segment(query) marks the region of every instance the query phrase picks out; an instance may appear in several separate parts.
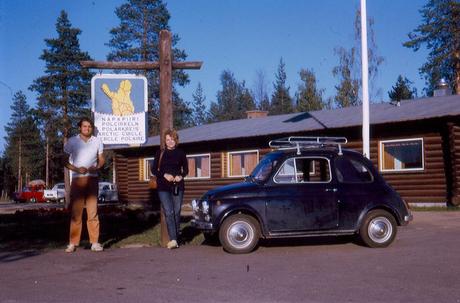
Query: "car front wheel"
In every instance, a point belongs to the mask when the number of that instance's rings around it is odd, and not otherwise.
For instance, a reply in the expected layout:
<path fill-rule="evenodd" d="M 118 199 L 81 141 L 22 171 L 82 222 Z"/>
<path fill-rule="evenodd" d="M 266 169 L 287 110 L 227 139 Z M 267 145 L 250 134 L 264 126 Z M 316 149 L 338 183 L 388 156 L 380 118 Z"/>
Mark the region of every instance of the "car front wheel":
<path fill-rule="evenodd" d="M 230 216 L 224 221 L 219 231 L 219 239 L 225 251 L 236 254 L 249 253 L 254 249 L 258 243 L 260 234 L 259 225 L 256 219 L 248 215 L 240 214 Z"/>
<path fill-rule="evenodd" d="M 384 210 L 373 210 L 368 213 L 365 218 L 359 232 L 360 237 L 364 244 L 370 247 L 375 248 L 387 247 L 392 243 L 396 236 L 397 230 L 397 225 L 395 219 L 391 214 Z"/>

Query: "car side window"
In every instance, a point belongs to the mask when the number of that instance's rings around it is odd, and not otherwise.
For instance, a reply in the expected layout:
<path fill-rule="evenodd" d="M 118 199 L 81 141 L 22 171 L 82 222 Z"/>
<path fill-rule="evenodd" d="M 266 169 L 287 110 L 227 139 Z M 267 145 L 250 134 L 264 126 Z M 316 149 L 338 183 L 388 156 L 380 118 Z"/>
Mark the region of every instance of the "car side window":
<path fill-rule="evenodd" d="M 346 158 L 348 157 L 341 156 L 336 159 L 335 163 L 338 181 L 342 183 L 368 183 L 373 182 L 373 175 L 364 164 L 354 159 Z"/>
<path fill-rule="evenodd" d="M 305 157 L 299 157 L 295 158 L 291 158 L 287 160 L 283 163 L 274 179 L 275 183 L 321 183 L 330 182 L 331 178 L 329 161 L 325 158 Z"/>
<path fill-rule="evenodd" d="M 295 165 L 294 158 L 289 158 L 283 163 L 274 179 L 276 183 L 296 183 L 295 169 Z"/>

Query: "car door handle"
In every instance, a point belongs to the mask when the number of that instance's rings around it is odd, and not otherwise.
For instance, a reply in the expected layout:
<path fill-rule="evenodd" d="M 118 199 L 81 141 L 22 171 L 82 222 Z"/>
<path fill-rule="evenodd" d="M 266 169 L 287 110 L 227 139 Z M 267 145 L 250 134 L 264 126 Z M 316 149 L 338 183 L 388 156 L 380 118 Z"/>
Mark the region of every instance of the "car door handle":
<path fill-rule="evenodd" d="M 336 188 L 328 188 L 324 190 L 327 192 L 336 192 L 339 190 Z"/>

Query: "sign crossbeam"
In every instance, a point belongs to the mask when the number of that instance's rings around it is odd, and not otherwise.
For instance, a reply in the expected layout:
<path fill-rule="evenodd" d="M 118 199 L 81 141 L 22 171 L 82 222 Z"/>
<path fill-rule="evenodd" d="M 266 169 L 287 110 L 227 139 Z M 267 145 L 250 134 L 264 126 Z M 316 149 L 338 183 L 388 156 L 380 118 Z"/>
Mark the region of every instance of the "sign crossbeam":
<path fill-rule="evenodd" d="M 80 61 L 81 66 L 85 68 L 114 69 L 126 69 L 135 70 L 156 69 L 160 69 L 160 63 L 158 62 L 145 61 L 129 62 L 119 62 L 97 61 Z M 172 62 L 172 69 L 192 69 L 196 70 L 201 68 L 203 62 L 199 61 L 193 61 L 189 62 Z"/>

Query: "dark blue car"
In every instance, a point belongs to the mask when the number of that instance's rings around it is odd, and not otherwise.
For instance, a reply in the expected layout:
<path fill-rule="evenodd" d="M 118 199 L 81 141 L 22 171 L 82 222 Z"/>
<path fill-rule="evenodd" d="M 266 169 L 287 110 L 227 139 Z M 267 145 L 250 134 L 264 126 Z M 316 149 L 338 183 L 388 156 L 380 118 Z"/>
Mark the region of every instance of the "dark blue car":
<path fill-rule="evenodd" d="M 291 137 L 283 139 L 271 141 L 270 146 L 276 150 L 266 155 L 244 182 L 221 187 L 208 191 L 201 199 L 192 201 L 193 213 L 192 225 L 202 230 L 206 237 L 218 236 L 223 248 L 230 253 L 249 253 L 256 247 L 260 238 L 272 238 L 350 235 L 357 234 L 365 244 L 371 247 L 387 247 L 394 239 L 397 232 L 397 226 L 406 225 L 413 219 L 408 206 L 400 197 L 385 181 L 370 161 L 357 152 L 341 148 L 346 142 L 346 138 L 314 137 Z"/>

